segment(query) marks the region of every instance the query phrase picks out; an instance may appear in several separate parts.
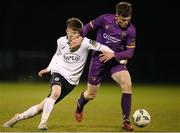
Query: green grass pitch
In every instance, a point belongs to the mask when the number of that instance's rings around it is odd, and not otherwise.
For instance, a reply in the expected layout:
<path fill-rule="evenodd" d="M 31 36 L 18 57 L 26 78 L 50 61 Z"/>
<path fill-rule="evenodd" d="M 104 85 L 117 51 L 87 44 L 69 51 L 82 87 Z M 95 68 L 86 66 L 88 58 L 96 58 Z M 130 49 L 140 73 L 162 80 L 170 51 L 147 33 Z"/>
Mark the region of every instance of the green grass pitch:
<path fill-rule="evenodd" d="M 80 83 L 72 92 L 59 103 L 55 106 L 48 122 L 48 131 L 51 132 L 122 132 L 121 125 L 121 109 L 120 107 L 121 91 L 116 83 L 108 84 L 102 84 L 96 98 L 93 101 L 89 102 L 84 111 L 84 118 L 82 123 L 77 123 L 74 118 L 74 112 L 76 104 L 77 99 L 82 91 L 86 88 L 86 84 Z M 150 114 L 152 119 L 149 125 L 143 128 L 135 127 L 135 131 L 140 132 L 144 132 L 148 131 L 153 132 L 159 132 L 163 131 L 170 132 L 180 131 L 180 86 L 176 85 L 142 85 L 134 84 L 133 87 L 133 97 L 131 117 L 132 119 L 132 114 L 136 109 L 143 108 L 147 110 Z M 0 132 L 38 132 L 37 127 L 40 121 L 40 115 L 30 119 L 22 121 L 18 123 L 12 128 L 7 129 L 2 127 L 3 123 L 11 118 L 15 114 L 24 111 L 31 106 L 38 103 L 47 96 L 49 92 L 49 88 L 48 83 L 0 83 Z"/>

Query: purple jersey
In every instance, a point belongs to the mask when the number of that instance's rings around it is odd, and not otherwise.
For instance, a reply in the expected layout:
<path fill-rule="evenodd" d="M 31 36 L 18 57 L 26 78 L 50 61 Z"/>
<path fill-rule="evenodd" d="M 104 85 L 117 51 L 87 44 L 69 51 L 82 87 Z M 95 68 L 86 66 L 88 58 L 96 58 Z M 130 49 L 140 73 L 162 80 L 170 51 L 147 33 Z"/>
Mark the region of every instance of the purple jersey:
<path fill-rule="evenodd" d="M 109 47 L 113 50 L 115 51 L 115 59 L 110 60 L 109 62 L 105 63 L 100 62 L 98 55 L 101 53 L 94 51 L 93 52 L 89 69 L 88 82 L 91 84 L 95 85 L 100 83 L 105 74 L 109 74 L 111 75 L 114 73 L 119 72 L 117 71 L 127 70 L 126 65 L 119 64 L 116 60 L 127 59 L 131 58 L 132 57 L 134 52 L 135 42 L 136 31 L 133 25 L 130 23 L 126 29 L 123 29 L 116 24 L 115 15 L 113 14 L 104 14 L 91 21 L 89 22 L 91 23 L 86 24 L 83 29 L 83 36 L 87 36 L 85 35 L 91 30 L 97 30 L 97 36 L 96 41 L 108 46 Z"/>
<path fill-rule="evenodd" d="M 85 36 L 89 31 L 93 29 L 97 29 L 97 39 L 96 37 L 97 42 L 99 42 L 105 45 L 106 45 L 116 52 L 114 56 L 118 59 L 127 59 L 132 57 L 133 53 L 132 47 L 133 49 L 135 44 L 136 43 L 132 43 L 135 42 L 136 31 L 133 25 L 130 23 L 126 29 L 123 29 L 118 26 L 115 21 L 115 15 L 113 14 L 104 14 L 93 20 L 89 23 L 84 26 L 83 31 L 83 35 Z M 121 53 L 121 54 L 118 52 L 126 51 L 128 47 L 129 48 L 131 49 L 125 53 Z M 134 46 L 131 46 L 132 45 Z"/>

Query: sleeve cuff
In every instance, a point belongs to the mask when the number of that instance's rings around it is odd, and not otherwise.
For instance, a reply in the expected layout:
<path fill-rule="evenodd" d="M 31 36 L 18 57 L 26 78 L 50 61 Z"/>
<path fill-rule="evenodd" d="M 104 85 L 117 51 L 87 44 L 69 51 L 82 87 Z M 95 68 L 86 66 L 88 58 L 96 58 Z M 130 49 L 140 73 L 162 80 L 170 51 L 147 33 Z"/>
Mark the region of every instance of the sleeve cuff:
<path fill-rule="evenodd" d="M 52 69 L 49 67 L 45 68 L 49 71 Z"/>

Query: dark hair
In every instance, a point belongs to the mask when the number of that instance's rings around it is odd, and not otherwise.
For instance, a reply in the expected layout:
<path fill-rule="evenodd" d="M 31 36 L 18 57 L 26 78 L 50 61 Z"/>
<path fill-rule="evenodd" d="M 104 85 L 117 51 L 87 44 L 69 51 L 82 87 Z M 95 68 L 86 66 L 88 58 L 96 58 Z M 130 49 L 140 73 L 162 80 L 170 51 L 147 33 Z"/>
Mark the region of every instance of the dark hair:
<path fill-rule="evenodd" d="M 126 2 L 118 2 L 120 3 L 116 4 L 116 13 L 117 15 L 121 15 L 122 17 L 126 17 L 131 16 L 132 12 L 132 8 L 130 3 Z"/>
<path fill-rule="evenodd" d="M 70 28 L 79 32 L 81 32 L 83 27 L 83 23 L 81 22 L 82 21 L 77 18 L 69 18 L 66 22 L 67 28 Z"/>

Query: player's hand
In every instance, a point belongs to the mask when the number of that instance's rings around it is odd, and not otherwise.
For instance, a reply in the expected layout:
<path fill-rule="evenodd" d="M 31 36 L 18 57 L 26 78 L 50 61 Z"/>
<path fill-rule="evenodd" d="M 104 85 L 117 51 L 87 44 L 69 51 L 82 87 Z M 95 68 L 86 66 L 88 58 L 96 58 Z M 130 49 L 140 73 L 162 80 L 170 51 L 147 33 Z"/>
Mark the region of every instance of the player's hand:
<path fill-rule="evenodd" d="M 99 60 L 104 63 L 108 61 L 113 58 L 114 58 L 114 53 L 107 52 L 103 51 L 103 53 L 99 55 Z"/>
<path fill-rule="evenodd" d="M 80 47 L 81 44 L 83 39 L 81 36 L 79 36 L 75 38 L 70 41 L 70 43 L 71 45 L 70 44 L 71 49 L 75 48 Z"/>
<path fill-rule="evenodd" d="M 40 70 L 38 74 L 40 76 L 38 77 L 43 77 L 43 75 L 48 73 L 50 72 L 46 69 L 41 69 L 43 70 Z"/>

